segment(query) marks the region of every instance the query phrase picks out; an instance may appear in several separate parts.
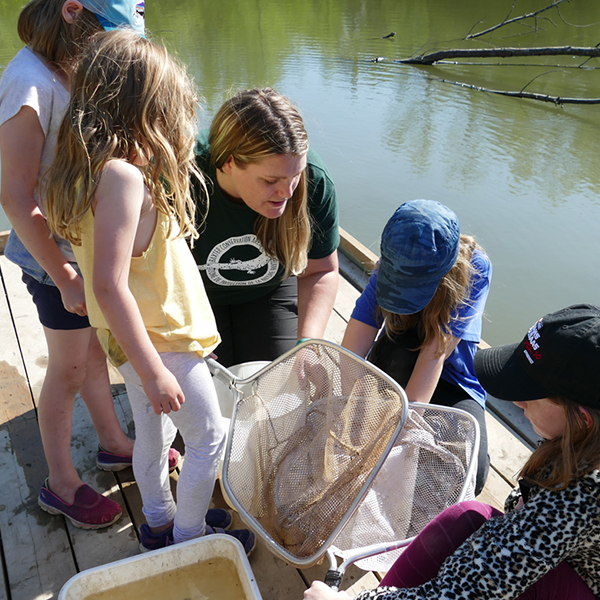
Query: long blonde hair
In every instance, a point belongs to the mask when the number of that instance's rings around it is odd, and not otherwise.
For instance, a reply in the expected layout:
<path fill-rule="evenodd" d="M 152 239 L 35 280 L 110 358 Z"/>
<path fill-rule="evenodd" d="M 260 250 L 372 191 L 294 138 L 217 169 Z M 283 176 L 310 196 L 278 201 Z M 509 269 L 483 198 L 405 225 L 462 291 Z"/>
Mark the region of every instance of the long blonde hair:
<path fill-rule="evenodd" d="M 578 404 L 566 398 L 558 396 L 548 399 L 557 404 L 564 407 L 566 419 L 566 426 L 564 434 L 553 439 L 543 442 L 532 454 L 520 472 L 520 476 L 529 481 L 547 489 L 558 490 L 565 489 L 570 482 L 583 476 L 600 467 L 600 409 L 584 408 L 591 417 L 591 425 L 586 424 Z"/>
<path fill-rule="evenodd" d="M 251 163 L 255 163 L 269 156 L 282 154 L 301 155 L 309 151 L 308 138 L 301 116 L 290 100 L 270 88 L 241 91 L 223 104 L 213 119 L 209 136 L 211 160 L 217 169 L 221 169 L 231 155 L 238 169 Z M 306 267 L 311 237 L 311 226 L 307 203 L 307 177 L 305 168 L 296 190 L 288 201 L 283 215 L 272 220 L 258 214 L 255 224 L 255 233 L 266 252 L 280 262 L 285 267 L 285 276 L 302 273 Z"/>
<path fill-rule="evenodd" d="M 179 226 L 181 236 L 198 237 L 194 223 L 195 207 L 189 190 L 190 176 L 197 177 L 205 190 L 202 176 L 195 167 L 194 154 L 196 97 L 184 69 L 171 58 L 165 48 L 124 29 L 97 34 L 82 55 L 73 82 L 72 98 L 59 131 L 55 160 L 50 171 L 46 192 L 47 214 L 50 229 L 75 244 L 80 244 L 80 221 L 90 207 L 105 164 L 113 158 L 130 159 L 137 156 L 151 159 L 146 166 L 140 168 L 157 210 L 173 217 Z"/>
<path fill-rule="evenodd" d="M 416 313 L 407 315 L 396 314 L 379 307 L 380 314 L 385 320 L 385 332 L 392 340 L 395 335 L 399 335 L 414 327 L 418 328 L 419 336 L 423 341 L 415 350 L 419 350 L 430 344 L 433 340 L 437 340 L 438 348 L 438 354 L 443 354 L 448 340 L 451 334 L 450 327 L 452 315 L 459 305 L 467 300 L 469 296 L 475 271 L 471 262 L 474 251 L 481 248 L 473 237 L 461 234 L 457 260 L 447 274 L 443 276 L 432 299 L 425 308 Z"/>
<path fill-rule="evenodd" d="M 100 23 L 92 12 L 84 8 L 73 24 L 66 23 L 62 16 L 62 10 L 65 0 L 33 0 L 24 7 L 19 16 L 17 28 L 19 36 L 22 41 L 44 56 L 48 61 L 56 67 L 68 71 L 91 35 L 102 30 Z"/>

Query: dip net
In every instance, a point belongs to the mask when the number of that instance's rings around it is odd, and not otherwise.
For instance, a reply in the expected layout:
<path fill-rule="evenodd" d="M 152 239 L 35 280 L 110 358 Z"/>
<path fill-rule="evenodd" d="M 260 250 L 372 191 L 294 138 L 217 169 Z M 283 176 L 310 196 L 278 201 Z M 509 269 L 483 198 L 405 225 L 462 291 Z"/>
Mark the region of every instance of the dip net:
<path fill-rule="evenodd" d="M 251 391 L 239 398 L 234 410 L 223 467 L 222 484 L 226 495 L 246 523 L 265 541 L 272 552 L 295 566 L 309 566 L 320 559 L 362 500 L 398 435 L 406 418 L 408 405 L 404 392 L 395 382 L 369 363 L 333 344 L 322 341 L 301 344 L 259 372 L 252 380 Z"/>
<path fill-rule="evenodd" d="M 333 551 L 344 560 L 361 556 L 357 549 L 364 552 L 368 546 L 384 545 L 386 552 L 358 560 L 355 564 L 366 571 L 388 571 L 403 550 L 387 551 L 394 542 L 410 539 L 418 534 L 431 520 L 448 507 L 460 501 L 475 499 L 475 482 L 479 441 L 478 423 L 470 414 L 457 409 L 433 405 L 411 403 L 407 420 L 384 464 L 378 473 L 365 499 L 333 543 Z"/>

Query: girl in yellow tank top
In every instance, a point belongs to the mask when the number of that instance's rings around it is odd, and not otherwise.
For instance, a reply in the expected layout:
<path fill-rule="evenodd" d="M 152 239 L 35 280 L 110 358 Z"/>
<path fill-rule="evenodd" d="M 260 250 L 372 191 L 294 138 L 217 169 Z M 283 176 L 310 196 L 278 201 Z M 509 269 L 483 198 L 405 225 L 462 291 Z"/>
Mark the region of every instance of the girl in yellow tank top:
<path fill-rule="evenodd" d="M 96 36 L 82 58 L 75 75 L 72 100 L 59 132 L 56 159 L 49 175 L 47 194 L 48 219 L 51 229 L 72 242 L 84 277 L 88 313 L 106 353 L 124 376 L 136 426 L 133 464 L 147 522 L 140 530 L 142 548 L 148 550 L 198 537 L 216 530 L 204 522 L 225 437 L 217 399 L 204 357 L 214 349 L 220 340 L 203 285 L 185 238 L 198 237 L 194 224 L 195 207 L 189 192 L 189 177 L 195 177 L 203 184 L 193 160 L 196 99 L 188 77 L 161 46 L 122 30 Z M 179 428 L 186 445 L 185 463 L 179 479 L 177 505 L 171 494 L 168 475 L 168 449 Z M 231 532 L 251 551 L 255 536 L 246 530 Z"/>

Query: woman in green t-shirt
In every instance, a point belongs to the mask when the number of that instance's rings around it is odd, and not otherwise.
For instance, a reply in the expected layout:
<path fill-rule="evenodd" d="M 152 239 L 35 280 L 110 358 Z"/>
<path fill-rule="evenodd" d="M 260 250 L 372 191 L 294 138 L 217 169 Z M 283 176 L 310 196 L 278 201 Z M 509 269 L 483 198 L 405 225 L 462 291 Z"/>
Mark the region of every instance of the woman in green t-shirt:
<path fill-rule="evenodd" d="M 214 117 L 210 132 L 201 132 L 196 149 L 196 161 L 209 180 L 208 212 L 200 202 L 198 213 L 198 225 L 201 233 L 193 252 L 202 275 L 223 341 L 216 351 L 220 362 L 226 366 L 254 360 L 272 360 L 293 346 L 298 339 L 323 337 L 336 295 L 338 279 L 337 247 L 339 242 L 337 202 L 334 185 L 324 164 L 309 146 L 302 118 L 290 100 L 270 88 L 243 91 L 226 101 Z"/>

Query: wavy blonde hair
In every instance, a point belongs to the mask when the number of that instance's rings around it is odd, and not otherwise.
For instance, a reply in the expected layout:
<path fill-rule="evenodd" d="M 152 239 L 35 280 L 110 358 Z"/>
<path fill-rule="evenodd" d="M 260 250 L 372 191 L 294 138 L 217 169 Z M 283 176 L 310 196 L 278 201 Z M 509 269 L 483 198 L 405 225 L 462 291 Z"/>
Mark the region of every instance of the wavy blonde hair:
<path fill-rule="evenodd" d="M 75 59 L 79 54 L 91 35 L 102 30 L 100 23 L 92 12 L 84 8 L 80 15 L 73 24 L 67 23 L 62 16 L 62 8 L 65 0 L 33 0 L 24 7 L 19 16 L 17 28 L 20 39 L 27 45 L 44 56 L 53 65 L 64 70 L 70 70 Z"/>
<path fill-rule="evenodd" d="M 296 156 L 305 154 L 309 149 L 308 138 L 301 116 L 289 99 L 269 88 L 242 91 L 226 101 L 213 119 L 209 136 L 211 160 L 217 169 L 221 169 L 231 155 L 237 167 L 241 168 L 273 155 L 291 154 Z M 280 262 L 285 267 L 285 276 L 302 273 L 306 268 L 312 233 L 307 204 L 307 177 L 305 169 L 292 196 L 288 201 L 283 215 L 273 220 L 258 214 L 255 224 L 255 233 L 266 252 Z"/>
<path fill-rule="evenodd" d="M 430 344 L 433 340 L 437 340 L 439 356 L 445 352 L 447 341 L 451 335 L 450 326 L 453 312 L 469 297 L 475 272 L 471 262 L 475 250 L 481 250 L 474 237 L 461 234 L 459 244 L 459 253 L 456 261 L 448 273 L 443 276 L 432 299 L 425 308 L 415 314 L 402 315 L 388 311 L 379 307 L 380 314 L 385 320 L 385 332 L 392 340 L 395 335 L 399 335 L 417 326 L 422 344 L 413 350 L 419 350 Z"/>
<path fill-rule="evenodd" d="M 587 425 L 579 409 L 578 404 L 564 397 L 557 396 L 548 399 L 565 408 L 566 428 L 564 434 L 556 438 L 544 442 L 536 448 L 520 472 L 520 476 L 533 483 L 545 488 L 555 490 L 565 489 L 570 482 L 583 476 L 600 467 L 600 410 L 585 407 L 592 420 L 591 426 Z"/>
<path fill-rule="evenodd" d="M 196 110 L 196 96 L 184 69 L 171 58 L 165 48 L 125 29 L 97 34 L 83 53 L 73 81 L 71 101 L 59 131 L 55 160 L 50 171 L 46 191 L 47 215 L 50 229 L 75 244 L 80 244 L 80 221 L 92 204 L 94 194 L 107 161 L 118 158 L 131 160 L 135 156 L 151 158 L 146 166 L 140 167 L 146 185 L 158 210 L 172 217 L 178 223 L 181 236 L 196 238 L 198 234 L 194 224 L 195 206 L 190 193 L 189 176 L 197 177 L 205 191 L 204 180 L 195 165 L 194 155 Z"/>

